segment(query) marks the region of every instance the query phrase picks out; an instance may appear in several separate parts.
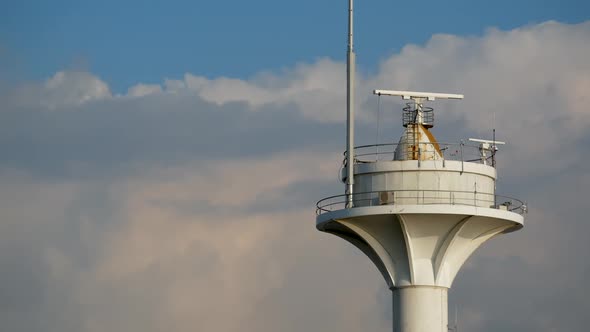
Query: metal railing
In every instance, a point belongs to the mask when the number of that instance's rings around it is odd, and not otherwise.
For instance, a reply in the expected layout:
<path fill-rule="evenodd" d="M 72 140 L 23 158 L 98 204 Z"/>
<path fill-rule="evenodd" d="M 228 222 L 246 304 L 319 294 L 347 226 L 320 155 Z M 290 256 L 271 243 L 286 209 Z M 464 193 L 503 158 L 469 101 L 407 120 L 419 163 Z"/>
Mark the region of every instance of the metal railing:
<path fill-rule="evenodd" d="M 455 205 L 472 206 L 488 208 L 493 208 L 517 213 L 522 215 L 526 213 L 527 209 L 526 204 L 517 199 L 505 196 L 469 191 L 431 190 L 391 190 L 389 191 L 377 191 L 357 193 L 353 193 L 353 202 L 355 207 L 360 207 L 390 205 Z M 346 208 L 346 201 L 347 195 L 338 195 L 325 198 L 317 202 L 316 207 L 316 213 L 317 215 Z"/>
<path fill-rule="evenodd" d="M 414 145 L 406 143 L 402 143 L 399 150 L 400 143 L 375 144 L 358 146 L 354 149 L 356 163 L 367 163 L 379 161 L 404 160 L 412 160 L 417 158 L 421 160 L 451 160 L 478 163 L 483 163 L 480 147 L 476 145 L 460 143 L 445 143 L 419 142 Z M 492 156 L 489 152 L 486 156 L 486 163 L 491 165 L 491 160 Z M 343 155 L 346 156 L 346 151 Z"/>
<path fill-rule="evenodd" d="M 407 103 L 403 110 L 402 122 L 404 127 L 406 127 L 409 125 L 419 123 L 417 120 L 418 112 L 415 108 L 416 105 L 413 103 Z M 429 107 L 423 106 L 421 110 L 422 116 L 422 120 L 421 124 L 427 128 L 432 128 L 434 123 L 434 115 L 433 108 Z"/>

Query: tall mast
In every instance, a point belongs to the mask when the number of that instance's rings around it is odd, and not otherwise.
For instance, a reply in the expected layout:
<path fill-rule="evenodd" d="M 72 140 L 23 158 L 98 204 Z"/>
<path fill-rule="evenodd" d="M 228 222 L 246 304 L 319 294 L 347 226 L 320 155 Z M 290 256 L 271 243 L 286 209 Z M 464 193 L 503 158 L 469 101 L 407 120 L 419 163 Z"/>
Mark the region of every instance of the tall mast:
<path fill-rule="evenodd" d="M 346 207 L 349 208 L 353 207 L 353 195 L 354 173 L 354 92 L 355 60 L 353 44 L 353 0 L 349 0 L 348 27 L 348 39 L 347 62 L 347 150 L 347 161 L 346 159 L 347 168 L 346 195 L 347 193 Z"/>

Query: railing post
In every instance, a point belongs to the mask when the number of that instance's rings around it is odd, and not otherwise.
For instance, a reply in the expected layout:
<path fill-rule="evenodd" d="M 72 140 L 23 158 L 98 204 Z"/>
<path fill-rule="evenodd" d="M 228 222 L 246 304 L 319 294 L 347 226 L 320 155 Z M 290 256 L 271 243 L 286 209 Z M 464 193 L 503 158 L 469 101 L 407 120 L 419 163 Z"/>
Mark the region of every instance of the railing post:
<path fill-rule="evenodd" d="M 460 145 L 460 150 L 461 166 L 461 175 L 464 171 L 463 149 L 464 142 L 465 141 L 461 140 Z"/>
<path fill-rule="evenodd" d="M 418 167 L 422 166 L 421 165 L 421 150 L 420 143 L 418 143 Z"/>

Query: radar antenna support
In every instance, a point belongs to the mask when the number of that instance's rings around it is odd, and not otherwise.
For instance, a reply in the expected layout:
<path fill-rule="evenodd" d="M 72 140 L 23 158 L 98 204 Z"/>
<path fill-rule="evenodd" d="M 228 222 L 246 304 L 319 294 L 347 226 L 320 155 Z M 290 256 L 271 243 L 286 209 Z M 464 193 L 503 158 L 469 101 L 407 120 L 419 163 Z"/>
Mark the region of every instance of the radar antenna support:
<path fill-rule="evenodd" d="M 412 100 L 414 103 L 414 113 L 415 111 L 413 122 L 419 124 L 423 124 L 424 120 L 423 105 L 425 101 L 433 101 L 437 99 L 463 99 L 465 95 L 459 94 L 436 93 L 428 92 L 405 91 L 395 90 L 374 90 L 373 94 L 380 96 L 382 95 L 389 96 L 401 96 L 403 100 Z"/>
<path fill-rule="evenodd" d="M 354 174 L 354 93 L 355 65 L 355 57 L 353 43 L 353 0 L 349 0 L 348 23 L 348 38 L 347 61 L 347 150 L 346 167 L 347 167 L 346 194 L 346 208 L 353 208 L 353 196 Z"/>

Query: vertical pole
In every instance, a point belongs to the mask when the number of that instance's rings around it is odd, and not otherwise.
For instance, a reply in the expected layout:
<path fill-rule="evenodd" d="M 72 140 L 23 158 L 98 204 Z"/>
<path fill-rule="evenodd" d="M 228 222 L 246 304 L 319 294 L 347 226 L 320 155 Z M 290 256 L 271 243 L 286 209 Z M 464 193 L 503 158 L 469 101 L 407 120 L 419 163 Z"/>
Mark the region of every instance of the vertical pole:
<path fill-rule="evenodd" d="M 348 39 L 347 62 L 347 175 L 346 192 L 347 198 L 346 207 L 349 208 L 353 207 L 353 195 L 354 173 L 354 93 L 355 58 L 353 44 L 353 0 L 349 0 L 348 25 Z"/>
<path fill-rule="evenodd" d="M 377 127 L 376 140 L 376 144 L 375 149 L 376 147 L 376 151 L 375 158 L 376 156 L 375 162 L 379 161 L 379 149 L 380 129 L 380 115 L 381 95 L 379 92 L 378 96 L 377 111 Z"/>
<path fill-rule="evenodd" d="M 497 187 L 496 189 L 497 177 L 496 162 L 495 158 L 496 148 L 495 136 L 496 138 L 495 123 L 495 111 L 494 114 L 494 121 L 493 136 L 492 155 L 492 168 L 493 166 L 495 173 L 496 171 L 496 175 L 494 178 L 494 200 L 493 205 L 494 203 L 494 208 L 497 208 L 496 194 L 495 194 Z"/>
<path fill-rule="evenodd" d="M 461 165 L 461 172 L 460 174 L 462 175 L 464 171 L 464 167 L 463 152 L 463 147 L 464 143 L 463 140 L 461 140 L 460 145 L 460 149 Z"/>
<path fill-rule="evenodd" d="M 496 150 L 495 133 L 495 127 L 493 130 L 493 142 L 491 154 L 492 163 L 492 167 L 496 168 L 495 155 Z"/>

